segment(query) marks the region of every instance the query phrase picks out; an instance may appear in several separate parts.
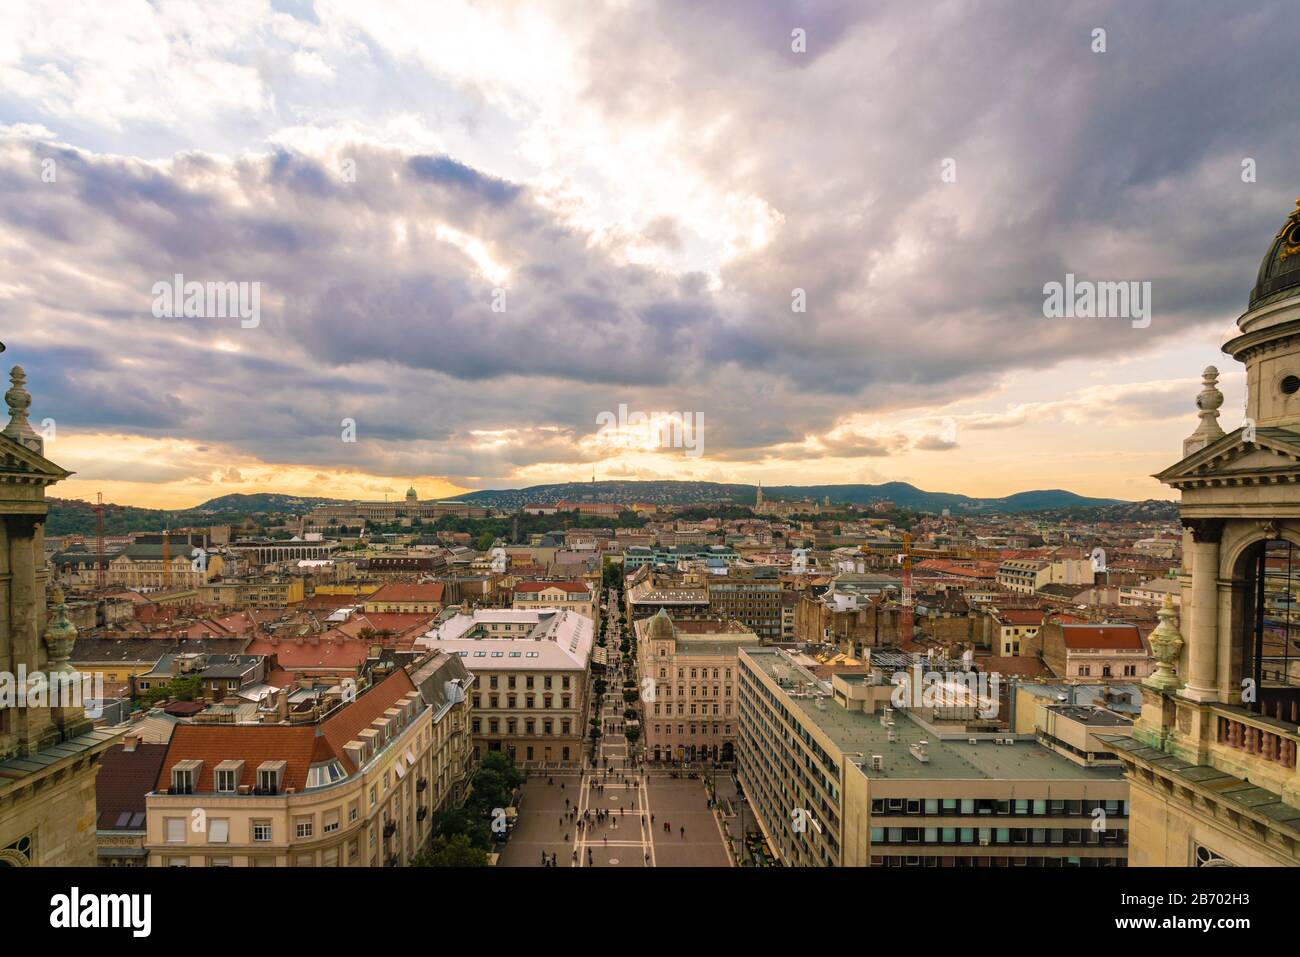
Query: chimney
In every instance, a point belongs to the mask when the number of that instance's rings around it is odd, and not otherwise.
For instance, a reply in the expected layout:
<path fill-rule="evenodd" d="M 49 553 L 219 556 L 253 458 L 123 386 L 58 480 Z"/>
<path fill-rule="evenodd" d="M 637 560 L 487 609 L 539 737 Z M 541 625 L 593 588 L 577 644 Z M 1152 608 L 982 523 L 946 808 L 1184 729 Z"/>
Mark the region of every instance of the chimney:
<path fill-rule="evenodd" d="M 123 750 L 126 752 L 134 752 L 142 741 L 138 735 L 129 735 L 123 738 Z"/>

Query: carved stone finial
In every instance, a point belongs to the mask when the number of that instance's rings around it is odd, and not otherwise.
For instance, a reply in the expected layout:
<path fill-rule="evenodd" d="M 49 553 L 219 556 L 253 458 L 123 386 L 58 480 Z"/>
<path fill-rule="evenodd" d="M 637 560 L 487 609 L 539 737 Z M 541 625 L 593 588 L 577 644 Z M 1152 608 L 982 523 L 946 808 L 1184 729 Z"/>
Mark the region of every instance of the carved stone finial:
<path fill-rule="evenodd" d="M 1218 370 L 1213 366 L 1208 366 L 1203 373 L 1203 387 L 1197 398 L 1196 403 L 1201 421 L 1196 430 L 1183 442 L 1183 456 L 1186 457 L 1204 448 L 1225 434 L 1218 423 L 1219 409 L 1223 405 L 1224 398 L 1217 386 Z"/>
<path fill-rule="evenodd" d="M 77 635 L 77 630 L 68 617 L 64 593 L 60 587 L 55 586 L 50 595 L 50 603 L 54 611 L 43 636 L 49 655 L 51 672 L 68 672 L 72 671 L 69 661 Z"/>
<path fill-rule="evenodd" d="M 1173 692 L 1183 685 L 1173 666 L 1185 642 L 1174 623 L 1176 615 L 1173 605 L 1171 594 L 1166 593 L 1161 606 L 1157 612 L 1159 623 L 1149 636 L 1148 640 L 1157 662 L 1156 669 L 1143 683 L 1147 686 L 1163 692 Z"/>
<path fill-rule="evenodd" d="M 26 375 L 22 367 L 17 365 L 12 368 L 10 376 L 11 388 L 5 392 L 5 399 L 10 415 L 10 421 L 4 430 L 3 434 L 39 454 L 43 454 L 43 439 L 31 426 L 28 420 L 28 410 L 31 404 L 31 397 L 25 387 Z"/>

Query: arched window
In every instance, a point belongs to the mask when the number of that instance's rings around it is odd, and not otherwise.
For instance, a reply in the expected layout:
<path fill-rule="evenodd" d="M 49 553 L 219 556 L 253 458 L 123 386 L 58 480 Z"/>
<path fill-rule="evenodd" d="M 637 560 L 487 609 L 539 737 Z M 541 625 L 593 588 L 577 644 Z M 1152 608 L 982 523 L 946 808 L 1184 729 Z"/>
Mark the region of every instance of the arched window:
<path fill-rule="evenodd" d="M 1275 539 L 1254 545 L 1248 564 L 1249 601 L 1245 611 L 1246 631 L 1242 645 L 1243 704 L 1252 711 L 1294 722 L 1300 704 L 1300 548 L 1285 540 Z"/>

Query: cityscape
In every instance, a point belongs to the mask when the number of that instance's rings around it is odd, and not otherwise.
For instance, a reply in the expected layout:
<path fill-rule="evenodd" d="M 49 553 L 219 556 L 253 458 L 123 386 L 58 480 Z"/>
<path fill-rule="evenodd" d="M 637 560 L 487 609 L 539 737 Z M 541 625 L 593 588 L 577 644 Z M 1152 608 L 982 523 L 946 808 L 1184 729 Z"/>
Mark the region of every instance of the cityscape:
<path fill-rule="evenodd" d="M 1034 902 L 1024 927 L 1242 932 L 1286 909 L 1270 868 L 1300 866 L 1300 188 L 1293 96 L 1273 80 L 1294 62 L 1293 6 L 1260 0 L 1240 4 L 716 2 L 108 2 L 16 3 L 0 33 L 0 347 L 8 380 L 0 441 L 0 878 L 12 925 L 155 937 L 226 888 L 417 905 L 429 870 L 453 868 L 462 893 L 526 895 L 547 915 L 576 889 L 525 869 L 553 868 L 633 894 L 673 889 L 693 911 L 727 881 L 743 896 L 822 889 L 924 921 L 928 891 L 977 900 L 976 867 L 1003 901 Z"/>

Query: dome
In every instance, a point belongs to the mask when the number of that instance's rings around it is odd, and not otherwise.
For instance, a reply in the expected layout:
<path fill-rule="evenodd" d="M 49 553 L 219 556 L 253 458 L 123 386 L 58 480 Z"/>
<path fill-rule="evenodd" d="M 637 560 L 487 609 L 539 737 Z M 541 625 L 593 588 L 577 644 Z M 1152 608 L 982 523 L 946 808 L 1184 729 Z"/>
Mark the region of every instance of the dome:
<path fill-rule="evenodd" d="M 659 612 L 651 618 L 648 628 L 647 636 L 651 640 L 659 639 L 664 640 L 672 640 L 675 636 L 675 630 L 665 609 L 661 608 Z"/>
<path fill-rule="evenodd" d="M 1296 206 L 1273 240 L 1261 264 L 1255 285 L 1250 294 L 1249 306 L 1251 310 L 1263 305 L 1300 295 L 1300 199 L 1296 199 Z"/>
<path fill-rule="evenodd" d="M 409 487 L 406 493 L 406 500 L 416 500 L 418 497 L 417 493 L 414 487 Z"/>

